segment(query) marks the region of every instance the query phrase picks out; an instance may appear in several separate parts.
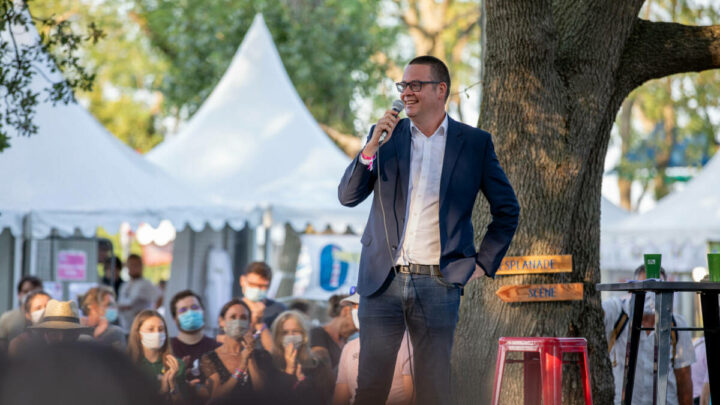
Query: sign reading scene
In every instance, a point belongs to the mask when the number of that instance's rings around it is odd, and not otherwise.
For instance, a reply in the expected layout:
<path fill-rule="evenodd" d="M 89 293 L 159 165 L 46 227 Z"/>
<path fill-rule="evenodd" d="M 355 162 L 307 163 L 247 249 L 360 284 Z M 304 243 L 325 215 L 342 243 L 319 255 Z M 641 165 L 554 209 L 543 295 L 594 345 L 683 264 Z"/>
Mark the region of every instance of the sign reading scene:
<path fill-rule="evenodd" d="M 524 285 L 506 285 L 498 289 L 496 293 L 501 300 L 505 302 L 533 302 L 556 301 L 583 300 L 583 283 L 568 283 L 566 284 L 546 284 Z"/>
<path fill-rule="evenodd" d="M 545 256 L 531 256 L 505 257 L 502 262 L 500 267 L 495 275 L 509 275 L 530 274 L 553 273 L 567 273 L 572 272 L 572 255 L 547 255 Z"/>

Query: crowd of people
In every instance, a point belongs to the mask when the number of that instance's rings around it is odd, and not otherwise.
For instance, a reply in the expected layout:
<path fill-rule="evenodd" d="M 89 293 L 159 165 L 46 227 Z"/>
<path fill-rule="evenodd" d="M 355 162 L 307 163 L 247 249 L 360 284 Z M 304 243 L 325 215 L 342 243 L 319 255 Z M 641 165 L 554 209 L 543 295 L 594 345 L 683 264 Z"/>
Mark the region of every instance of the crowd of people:
<path fill-rule="evenodd" d="M 129 390 L 111 403 L 157 403 L 190 404 L 221 403 L 322 404 L 354 404 L 358 375 L 360 346 L 359 295 L 334 295 L 328 302 L 328 323 L 312 327 L 304 305 L 295 305 L 290 309 L 266 296 L 273 275 L 270 266 L 261 262 L 251 263 L 239 280 L 243 297 L 230 299 L 215 315 L 208 313 L 199 294 L 190 290 L 180 291 L 169 300 L 169 317 L 156 310 L 158 292 L 142 275 L 142 259 L 131 255 L 128 261 L 130 281 L 93 287 L 76 301 L 57 301 L 42 289 L 42 281 L 32 276 L 25 276 L 17 286 L 18 307 L 0 316 L 0 358 L 10 364 L 0 368 L 0 403 L 46 403 L 48 390 L 34 390 L 25 383 L 18 383 L 18 373 L 26 372 L 34 380 L 65 393 L 76 403 L 91 403 L 102 391 Z M 668 404 L 708 404 L 707 368 L 702 337 L 693 344 L 689 331 L 673 332 L 671 358 L 674 372 L 669 375 Z M 621 396 L 626 344 L 629 304 L 627 297 L 604 300 L 603 305 L 610 358 L 616 383 L 616 402 Z M 414 404 L 413 351 L 407 332 L 402 340 L 386 404 Z M 651 398 L 654 332 L 648 331 L 641 336 L 633 403 L 642 403 Z M 654 325 L 654 296 L 647 294 L 642 324 Z M 209 337 L 208 319 L 216 315 L 220 332 Z M 687 323 L 681 315 L 673 313 L 674 326 L 686 327 Z M 172 322 L 179 330 L 175 336 L 169 335 L 168 322 Z M 644 279 L 645 272 L 642 266 L 635 271 L 635 279 Z M 48 359 L 38 373 L 39 354 Z M 88 387 L 87 382 L 102 376 L 96 387 Z M 87 369 L 77 369 L 79 356 Z"/>
<path fill-rule="evenodd" d="M 9 363 L 0 372 L 0 403 L 51 403 L 58 398 L 75 403 L 160 403 L 185 404 L 227 403 L 290 404 L 351 404 L 357 384 L 359 343 L 358 295 L 336 295 L 328 301 L 328 323 L 312 327 L 304 304 L 291 309 L 266 297 L 272 276 L 271 268 L 263 262 L 250 263 L 239 280 L 243 297 L 230 299 L 216 315 L 208 313 L 199 294 L 191 290 L 180 291 L 169 300 L 167 317 L 156 308 L 157 290 L 143 275 L 141 257 L 132 255 L 126 262 L 130 280 L 119 283 L 110 277 L 108 285 L 95 286 L 76 300 L 62 301 L 53 299 L 42 288 L 42 281 L 32 276 L 23 277 L 17 289 L 20 306 L 0 317 L 0 361 Z M 388 404 L 409 404 L 413 401 L 409 351 L 404 350 L 398 358 L 396 374 Z M 108 392 L 128 391 L 102 402 L 95 401 L 104 388 Z M 209 336 L 210 317 L 217 317 L 219 333 Z M 34 390 L 26 382 L 19 384 L 21 370 L 33 383 Z M 37 373 L 39 354 L 49 360 L 42 365 L 43 373 Z M 177 326 L 177 335 L 170 336 L 168 323 Z M 119 261 L 111 264 L 118 269 L 123 266 Z M 87 387 L 92 380 L 97 386 Z"/>

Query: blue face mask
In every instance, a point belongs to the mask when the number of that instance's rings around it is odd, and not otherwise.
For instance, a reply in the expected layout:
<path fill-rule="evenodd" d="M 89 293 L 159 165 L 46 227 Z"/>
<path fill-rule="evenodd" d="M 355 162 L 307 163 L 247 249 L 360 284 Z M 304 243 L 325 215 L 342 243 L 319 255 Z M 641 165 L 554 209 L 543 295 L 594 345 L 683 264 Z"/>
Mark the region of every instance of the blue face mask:
<path fill-rule="evenodd" d="M 116 321 L 118 317 L 118 309 L 113 307 L 110 307 L 105 309 L 105 318 L 106 318 L 108 322 L 112 323 Z"/>
<path fill-rule="evenodd" d="M 264 300 L 267 296 L 267 290 L 254 287 L 247 287 L 244 292 L 244 297 L 254 302 L 258 302 Z"/>
<path fill-rule="evenodd" d="M 180 321 L 180 328 L 186 332 L 192 332 L 197 330 L 205 326 L 205 319 L 203 315 L 203 311 L 195 311 L 191 309 L 179 315 L 178 316 L 178 321 Z"/>

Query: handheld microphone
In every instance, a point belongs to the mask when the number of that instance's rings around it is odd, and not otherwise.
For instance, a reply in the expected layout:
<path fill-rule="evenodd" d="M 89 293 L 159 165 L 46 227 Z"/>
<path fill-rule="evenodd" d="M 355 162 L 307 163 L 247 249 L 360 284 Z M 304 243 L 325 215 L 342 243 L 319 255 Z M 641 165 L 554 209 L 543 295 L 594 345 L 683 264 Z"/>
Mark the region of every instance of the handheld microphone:
<path fill-rule="evenodd" d="M 398 113 L 398 114 L 404 110 L 404 103 L 400 100 L 395 100 L 392 104 L 392 110 Z M 381 145 L 383 144 L 388 134 L 385 130 L 381 133 L 381 135 L 378 142 L 380 146 Z"/>

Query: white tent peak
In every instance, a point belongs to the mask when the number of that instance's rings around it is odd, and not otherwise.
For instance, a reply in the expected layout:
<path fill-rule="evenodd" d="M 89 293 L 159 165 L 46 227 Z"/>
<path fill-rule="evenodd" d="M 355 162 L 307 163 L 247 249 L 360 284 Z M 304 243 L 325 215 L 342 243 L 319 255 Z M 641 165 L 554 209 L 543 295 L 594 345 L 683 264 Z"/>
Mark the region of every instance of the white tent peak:
<path fill-rule="evenodd" d="M 322 227 L 329 223 L 338 228 L 351 223 L 357 230 L 361 230 L 367 217 L 367 209 L 351 210 L 340 205 L 337 196 L 337 186 L 349 160 L 320 128 L 298 95 L 286 71 L 262 16 L 258 13 L 227 70 L 209 97 L 180 133 L 157 147 L 148 154 L 148 158 L 181 179 L 190 183 L 218 202 L 238 207 L 248 208 L 257 206 L 272 207 L 274 223 L 289 221 L 300 228 L 307 223 Z"/>
<path fill-rule="evenodd" d="M 237 210 L 229 210 L 216 206 L 148 161 L 114 137 L 87 111 L 77 103 L 52 105 L 41 94 L 33 122 L 38 128 L 37 134 L 29 137 L 19 136 L 13 128 L 9 129 L 11 147 L 0 154 L 0 231 L 7 226 L 16 237 L 23 233 L 28 237 L 42 238 L 48 236 L 54 228 L 61 234 L 71 234 L 78 230 L 85 236 L 94 236 L 97 227 L 101 226 L 113 234 L 124 220 L 134 225 L 144 222 L 154 226 L 164 219 L 170 220 L 179 230 L 190 224 L 194 230 L 203 229 L 208 222 L 214 228 L 219 228 L 229 219 L 244 224 L 245 216 Z M 15 39 L 20 46 L 32 46 L 39 41 L 39 36 L 33 27 L 27 29 L 14 25 Z M 52 75 L 38 62 L 44 74 L 35 74 L 29 87 L 37 92 L 50 85 L 46 78 L 62 80 L 58 73 Z M 0 40 L 7 41 L 7 33 L 3 31 Z"/>

